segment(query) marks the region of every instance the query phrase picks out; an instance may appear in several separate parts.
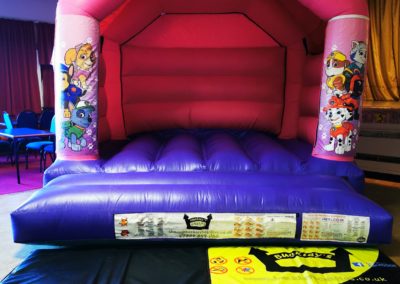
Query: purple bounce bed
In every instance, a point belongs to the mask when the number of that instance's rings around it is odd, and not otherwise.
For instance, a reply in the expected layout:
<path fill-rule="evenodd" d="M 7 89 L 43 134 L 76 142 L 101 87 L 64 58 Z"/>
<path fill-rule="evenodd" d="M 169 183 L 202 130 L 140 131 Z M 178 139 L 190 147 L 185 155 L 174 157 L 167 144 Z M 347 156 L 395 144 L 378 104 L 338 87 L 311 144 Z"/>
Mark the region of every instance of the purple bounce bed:
<path fill-rule="evenodd" d="M 297 140 L 280 140 L 265 134 L 253 131 L 211 130 L 172 130 L 137 136 L 120 151 L 107 160 L 89 161 L 57 161 L 46 171 L 45 178 L 46 185 L 12 214 L 15 241 L 26 243 L 90 240 L 146 240 L 185 239 L 259 240 L 270 242 L 333 242 L 371 244 L 386 243 L 391 239 L 392 217 L 376 204 L 360 194 L 363 184 L 363 172 L 352 163 L 324 160 L 311 157 L 311 145 Z"/>
<path fill-rule="evenodd" d="M 365 0 L 301 0 L 295 1 L 277 0 L 169 1 L 133 0 L 58 0 L 56 38 L 53 59 L 56 77 L 56 162 L 45 171 L 43 187 L 11 214 L 15 242 L 26 243 L 120 242 L 201 240 L 206 242 L 325 243 L 370 245 L 391 242 L 392 215 L 362 195 L 364 180 L 363 172 L 353 162 L 360 131 L 361 101 L 366 60 L 368 32 L 368 8 Z M 110 142 L 118 140 L 127 141 L 120 149 Z"/>

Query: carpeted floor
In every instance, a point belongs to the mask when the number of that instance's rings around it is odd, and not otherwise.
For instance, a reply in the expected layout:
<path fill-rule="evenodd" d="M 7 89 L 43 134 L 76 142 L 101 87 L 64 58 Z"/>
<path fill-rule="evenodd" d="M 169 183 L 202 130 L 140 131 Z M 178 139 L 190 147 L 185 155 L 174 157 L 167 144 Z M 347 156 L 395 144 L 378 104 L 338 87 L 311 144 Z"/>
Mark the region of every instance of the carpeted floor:
<path fill-rule="evenodd" d="M 17 184 L 17 180 L 16 171 L 15 165 L 11 166 L 9 161 L 7 161 L 5 157 L 0 157 L 0 195 L 4 194 L 22 192 L 29 190 L 37 189 L 42 187 L 42 179 L 43 175 L 39 171 L 39 155 L 30 155 L 28 165 L 28 169 L 25 169 L 25 161 L 24 157 L 20 157 L 20 172 L 21 184 Z"/>
<path fill-rule="evenodd" d="M 15 244 L 12 240 L 11 225 L 9 214 L 22 203 L 26 200 L 38 189 L 42 187 L 42 180 L 43 174 L 39 172 L 39 156 L 30 155 L 29 160 L 29 168 L 25 169 L 24 157 L 21 157 L 20 162 L 20 170 L 21 184 L 17 184 L 16 170 L 15 166 L 11 166 L 9 161 L 3 156 L 0 157 L 0 280 L 2 279 L 16 266 L 33 251 L 39 248 L 47 248 L 47 246 L 42 246 Z"/>

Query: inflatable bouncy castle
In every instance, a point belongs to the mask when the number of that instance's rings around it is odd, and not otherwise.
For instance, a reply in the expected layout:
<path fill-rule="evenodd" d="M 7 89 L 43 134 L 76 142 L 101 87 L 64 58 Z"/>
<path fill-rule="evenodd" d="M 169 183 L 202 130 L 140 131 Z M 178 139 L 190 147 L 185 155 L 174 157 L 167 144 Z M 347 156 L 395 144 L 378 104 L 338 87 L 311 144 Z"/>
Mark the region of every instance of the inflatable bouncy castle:
<path fill-rule="evenodd" d="M 368 8 L 365 0 L 219 0 L 138 0 L 92 1 L 58 0 L 55 47 L 53 58 L 56 78 L 57 161 L 45 172 L 44 187 L 12 213 L 14 241 L 26 243 L 54 243 L 110 241 L 170 240 L 237 241 L 259 241 L 265 243 L 342 243 L 367 245 L 390 242 L 392 222 L 390 214 L 362 195 L 363 172 L 353 163 L 362 113 L 361 97 L 365 78 L 368 38 Z M 116 146 L 116 140 L 125 142 L 123 147 Z"/>

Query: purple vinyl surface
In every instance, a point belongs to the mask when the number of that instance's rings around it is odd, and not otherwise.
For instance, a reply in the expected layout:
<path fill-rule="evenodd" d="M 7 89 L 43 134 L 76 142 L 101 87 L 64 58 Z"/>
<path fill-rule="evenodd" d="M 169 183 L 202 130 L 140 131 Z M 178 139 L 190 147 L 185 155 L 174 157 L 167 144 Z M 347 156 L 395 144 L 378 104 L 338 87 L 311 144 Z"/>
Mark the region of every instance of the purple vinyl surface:
<path fill-rule="evenodd" d="M 279 173 L 306 174 L 325 174 L 346 178 L 356 190 L 362 191 L 364 174 L 353 162 L 342 162 L 318 159 L 311 156 L 312 146 L 305 142 L 298 140 L 280 140 L 268 135 L 259 132 L 249 131 L 219 130 L 170 130 L 156 133 L 152 133 L 135 136 L 130 143 L 118 153 L 108 159 L 89 161 L 56 161 L 45 173 L 44 182 L 46 183 L 59 176 L 64 174 L 101 172 L 110 173 L 141 172 L 171 172 L 172 176 L 174 172 L 201 171 L 213 171 L 236 172 L 250 171 Z M 114 148 L 111 146 L 103 148 Z"/>
<path fill-rule="evenodd" d="M 114 214 L 153 212 L 263 213 L 279 213 L 296 214 L 297 223 L 296 238 L 280 240 L 286 242 L 299 242 L 303 213 L 339 214 L 370 217 L 370 227 L 367 244 L 388 243 L 391 237 L 392 216 L 383 209 L 360 194 L 363 177 L 362 171 L 352 163 L 323 160 L 310 157 L 311 145 L 295 140 L 282 141 L 258 132 L 212 130 L 184 131 L 173 130 L 152 134 L 138 135 L 118 153 L 107 159 L 95 161 L 74 162 L 58 161 L 47 170 L 45 176 L 46 186 L 12 213 L 14 240 L 22 243 L 79 240 L 115 240 Z"/>

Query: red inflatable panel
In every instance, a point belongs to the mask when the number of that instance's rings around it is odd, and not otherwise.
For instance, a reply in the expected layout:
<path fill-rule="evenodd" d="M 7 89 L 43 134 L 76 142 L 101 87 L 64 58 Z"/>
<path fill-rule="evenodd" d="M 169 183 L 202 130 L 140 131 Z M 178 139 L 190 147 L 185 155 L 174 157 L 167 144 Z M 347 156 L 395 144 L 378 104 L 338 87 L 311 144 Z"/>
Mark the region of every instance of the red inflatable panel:
<path fill-rule="evenodd" d="M 224 127 L 229 128 L 249 128 L 258 129 L 274 133 L 279 133 L 283 107 L 284 79 L 284 48 L 196 49 L 165 49 L 157 48 L 149 49 L 127 47 L 123 48 L 122 84 L 124 117 L 126 130 L 128 135 L 137 132 L 179 127 L 190 128 Z"/>
<path fill-rule="evenodd" d="M 319 103 L 321 87 L 320 86 L 322 72 L 318 70 L 322 63 L 322 54 L 317 56 L 307 56 L 305 62 L 303 76 L 303 85 L 302 89 L 299 103 L 300 107 L 299 115 L 298 128 L 298 137 L 301 139 L 313 144 L 315 140 L 316 129 L 318 125 Z"/>
<path fill-rule="evenodd" d="M 283 48 L 226 48 L 222 49 L 214 48 L 143 48 L 124 46 L 122 50 L 123 54 L 123 67 L 122 76 L 133 75 L 186 75 L 190 76 L 197 75 L 237 75 L 242 76 L 253 75 L 268 75 L 279 74 L 283 69 L 282 65 L 283 61 L 284 52 Z"/>
<path fill-rule="evenodd" d="M 299 108 L 300 94 L 302 86 L 302 79 L 304 70 L 305 60 L 305 54 L 304 47 L 299 43 L 294 45 L 287 48 L 286 53 L 286 77 L 284 113 L 283 121 L 282 130 L 280 134 L 280 138 L 285 139 L 292 139 L 297 137 L 297 122 L 299 118 Z"/>
<path fill-rule="evenodd" d="M 106 113 L 107 119 L 107 124 L 109 125 L 108 134 L 113 140 L 122 140 L 126 138 L 123 119 L 121 101 L 122 101 L 121 94 L 121 58 L 120 45 L 108 39 L 105 39 L 103 44 L 102 53 L 104 60 L 104 64 L 105 68 L 104 73 L 104 78 L 99 78 L 105 80 L 104 85 L 104 90 L 105 100 L 99 101 L 99 104 L 107 104 L 107 109 Z M 99 131 L 101 131 L 102 126 L 100 123 L 99 127 Z M 100 81 L 98 85 L 102 85 Z"/>
<path fill-rule="evenodd" d="M 247 17 L 242 14 L 178 14 L 168 15 L 161 15 L 157 20 L 136 36 L 129 42 L 129 45 L 143 47 L 158 47 L 171 48 L 182 47 L 208 48 L 247 47 L 255 47 L 278 46 L 278 43 L 259 27 L 250 21 Z"/>

